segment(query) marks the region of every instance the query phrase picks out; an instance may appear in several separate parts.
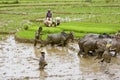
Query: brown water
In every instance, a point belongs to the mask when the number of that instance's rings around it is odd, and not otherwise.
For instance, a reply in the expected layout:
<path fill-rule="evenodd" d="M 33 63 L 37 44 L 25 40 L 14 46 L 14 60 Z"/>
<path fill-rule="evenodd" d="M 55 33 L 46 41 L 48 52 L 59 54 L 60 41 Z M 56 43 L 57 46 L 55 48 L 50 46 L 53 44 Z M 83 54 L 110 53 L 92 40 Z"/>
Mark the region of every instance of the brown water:
<path fill-rule="evenodd" d="M 46 60 L 48 63 L 44 70 L 40 70 L 38 69 L 39 67 L 38 62 L 39 64 L 40 50 L 41 49 L 38 44 L 37 47 L 34 47 L 33 44 L 29 44 L 19 43 L 15 41 L 13 36 L 8 36 L 8 38 L 6 40 L 2 41 L 0 41 L 0 80 L 120 80 L 120 76 L 119 78 L 120 72 L 120 56 L 115 57 L 117 58 L 112 58 L 112 62 L 109 64 L 104 63 L 103 65 L 100 63 L 98 63 L 98 60 L 94 60 L 94 57 L 90 57 L 86 59 L 77 56 L 78 48 L 79 50 L 77 43 L 71 43 L 67 46 L 69 47 L 52 47 L 48 45 L 48 46 L 42 48 L 46 53 Z"/>

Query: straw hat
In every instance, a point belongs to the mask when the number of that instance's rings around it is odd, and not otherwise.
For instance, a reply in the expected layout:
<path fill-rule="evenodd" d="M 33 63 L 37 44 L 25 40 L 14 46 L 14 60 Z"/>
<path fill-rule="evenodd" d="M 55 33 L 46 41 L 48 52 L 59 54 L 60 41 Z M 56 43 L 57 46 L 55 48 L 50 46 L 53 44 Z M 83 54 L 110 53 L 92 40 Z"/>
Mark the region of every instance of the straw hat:
<path fill-rule="evenodd" d="M 45 51 L 42 49 L 40 50 L 41 54 L 45 54 Z"/>
<path fill-rule="evenodd" d="M 111 44 L 107 44 L 106 47 L 109 48 L 110 48 Z"/>
<path fill-rule="evenodd" d="M 41 54 L 45 54 L 45 52 L 41 52 Z"/>

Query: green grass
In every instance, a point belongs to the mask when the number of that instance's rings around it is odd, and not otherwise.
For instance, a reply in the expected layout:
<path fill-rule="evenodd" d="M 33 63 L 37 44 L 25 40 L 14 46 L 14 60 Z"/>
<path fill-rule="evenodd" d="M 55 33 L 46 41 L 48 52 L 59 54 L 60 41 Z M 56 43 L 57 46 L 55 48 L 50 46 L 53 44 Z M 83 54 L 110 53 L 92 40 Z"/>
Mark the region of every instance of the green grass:
<path fill-rule="evenodd" d="M 61 31 L 70 32 L 70 31 L 74 32 L 75 39 L 76 38 L 80 38 L 84 36 L 85 34 L 90 33 L 100 33 L 98 34 L 107 33 L 112 34 L 118 32 L 116 31 L 120 30 L 120 24 L 112 24 L 98 23 L 92 23 L 78 22 L 70 22 L 68 23 L 63 23 L 59 26 L 55 27 L 43 27 L 42 35 L 42 39 L 46 39 L 47 35 L 53 33 L 60 33 Z M 35 35 L 35 31 L 37 31 L 38 27 L 36 26 L 37 27 L 32 26 L 34 27 L 30 27 L 28 30 L 19 32 L 16 34 L 18 37 L 25 38 L 33 39 Z"/>
<path fill-rule="evenodd" d="M 102 32 L 110 33 L 114 33 L 118 30 L 120 22 L 120 1 L 117 2 L 117 0 L 115 2 L 105 3 L 105 0 L 92 0 L 92 3 L 85 2 L 82 0 L 19 0 L 21 1 L 17 4 L 13 3 L 17 0 L 0 0 L 0 32 L 9 32 L 16 31 L 16 29 L 21 28 L 23 28 L 25 24 L 29 25 L 30 27 L 31 28 L 27 32 L 32 34 L 32 35 L 28 37 L 23 34 L 27 34 L 26 30 L 25 32 L 24 30 L 22 35 L 22 33 L 19 33 L 19 36 L 24 36 L 24 38 L 33 38 L 34 32 L 35 31 L 38 29 L 38 26 L 43 26 L 43 33 L 46 34 L 42 36 L 45 40 L 45 37 L 43 36 L 47 36 L 48 33 L 57 33 L 63 30 L 68 31 L 74 31 L 76 37 L 81 37 L 87 33 L 104 33 Z M 45 18 L 45 15 L 47 11 L 49 8 L 51 9 L 53 13 L 53 17 L 57 17 L 58 16 L 64 19 L 67 18 L 72 18 L 70 19 L 77 18 L 81 18 L 81 22 L 62 23 L 59 27 L 54 28 L 50 28 L 44 27 L 43 23 L 41 22 L 35 22 L 36 19 L 41 19 Z M 34 22 L 27 23 L 27 21 L 31 21 L 29 20 L 34 20 Z M 7 3 L 2 3 L 4 2 L 9 2 Z"/>
<path fill-rule="evenodd" d="M 22 31 L 16 33 L 17 37 L 25 39 L 34 39 L 35 31 L 30 31 L 28 30 L 24 31 L 26 30 Z"/>
<path fill-rule="evenodd" d="M 52 28 L 48 27 L 43 27 L 43 33 L 57 33 L 62 31 L 62 30 L 56 27 L 50 27 Z"/>
<path fill-rule="evenodd" d="M 72 31 L 84 33 L 105 33 L 103 32 L 110 33 L 114 33 L 118 30 L 120 29 L 120 25 L 118 24 L 113 24 L 99 23 L 91 23 L 87 22 L 89 23 L 81 22 L 71 22 L 69 23 L 63 23 L 59 28 L 63 29 L 67 31 Z"/>

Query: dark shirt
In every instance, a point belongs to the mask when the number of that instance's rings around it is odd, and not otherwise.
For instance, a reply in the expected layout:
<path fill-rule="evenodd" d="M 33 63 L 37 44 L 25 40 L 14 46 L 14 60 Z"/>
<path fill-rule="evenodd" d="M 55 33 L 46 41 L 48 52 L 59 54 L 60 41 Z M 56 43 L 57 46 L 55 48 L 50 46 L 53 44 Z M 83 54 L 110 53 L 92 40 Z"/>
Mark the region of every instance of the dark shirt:
<path fill-rule="evenodd" d="M 48 12 L 46 16 L 47 19 L 47 17 L 52 18 L 52 13 L 50 12 Z"/>

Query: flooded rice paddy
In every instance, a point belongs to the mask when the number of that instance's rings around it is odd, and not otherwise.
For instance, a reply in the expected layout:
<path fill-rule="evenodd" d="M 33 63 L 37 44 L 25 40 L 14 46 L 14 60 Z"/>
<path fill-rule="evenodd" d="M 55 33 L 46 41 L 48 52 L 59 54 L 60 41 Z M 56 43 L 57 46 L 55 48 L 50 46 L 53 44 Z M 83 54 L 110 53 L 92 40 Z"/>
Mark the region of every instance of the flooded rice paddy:
<path fill-rule="evenodd" d="M 90 57 L 86 59 L 81 57 L 78 57 L 77 55 L 79 48 L 77 44 L 78 43 L 69 43 L 67 47 L 59 47 L 55 46 L 51 47 L 49 44 L 48 46 L 41 48 L 46 52 L 45 57 L 46 55 L 46 60 L 48 64 L 45 68 L 44 70 L 39 70 L 39 63 L 40 51 L 41 49 L 38 44 L 35 48 L 32 44 L 19 43 L 14 40 L 14 36 L 8 36 L 8 38 L 6 40 L 2 41 L 0 41 L 0 80 L 120 80 L 120 76 L 119 78 L 120 72 L 120 58 L 119 54 L 115 59 L 113 56 L 112 61 L 110 64 L 103 63 L 105 64 L 97 63 L 100 61 L 98 60 L 94 60 L 95 57 Z"/>

